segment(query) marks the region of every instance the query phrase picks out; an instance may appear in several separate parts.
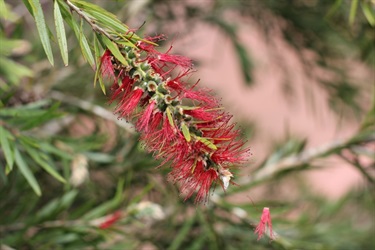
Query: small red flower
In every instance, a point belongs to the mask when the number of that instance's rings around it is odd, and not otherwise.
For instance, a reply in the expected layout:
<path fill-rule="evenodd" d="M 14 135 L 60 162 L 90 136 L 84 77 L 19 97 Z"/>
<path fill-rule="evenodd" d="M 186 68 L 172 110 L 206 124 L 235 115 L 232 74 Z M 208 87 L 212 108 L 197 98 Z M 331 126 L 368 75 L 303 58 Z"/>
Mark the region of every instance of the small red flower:
<path fill-rule="evenodd" d="M 271 220 L 270 211 L 268 207 L 264 207 L 263 210 L 260 221 L 255 230 L 255 234 L 258 234 L 258 236 L 257 240 L 260 240 L 263 236 L 265 232 L 267 227 L 268 227 L 269 231 L 269 236 L 272 240 L 273 239 L 275 238 L 272 230 L 272 224 Z"/>
<path fill-rule="evenodd" d="M 120 85 L 116 82 L 113 84 L 111 88 L 112 92 L 110 103 L 111 103 L 119 98 L 124 99 L 128 98 L 128 96 L 131 91 L 134 84 L 134 79 L 132 79 L 128 76 L 125 76 L 122 80 Z"/>
<path fill-rule="evenodd" d="M 153 99 L 146 108 L 141 116 L 138 120 L 137 125 L 137 129 L 140 131 L 144 131 L 148 133 L 151 122 L 152 119 L 154 114 L 153 113 L 156 103 L 155 99 L 154 101 Z"/>
<path fill-rule="evenodd" d="M 203 103 L 207 106 L 212 107 L 219 106 L 219 102 L 209 94 L 212 91 L 204 89 L 199 90 L 185 89 L 184 93 L 182 94 L 184 98 L 190 99 L 196 101 L 200 102 L 198 103 Z"/>
<path fill-rule="evenodd" d="M 118 115 L 121 117 L 129 118 L 129 117 L 137 106 L 143 94 L 143 90 L 139 88 L 135 89 L 134 89 L 129 96 L 124 96 L 120 102 L 115 112 L 120 114 Z"/>
<path fill-rule="evenodd" d="M 185 110 L 184 113 L 200 120 L 205 121 L 210 121 L 216 119 L 219 115 L 217 111 L 213 110 L 207 110 L 207 108 L 201 107 L 198 108 L 190 110 Z"/>
<path fill-rule="evenodd" d="M 207 199 L 210 188 L 213 182 L 216 182 L 219 178 L 218 172 L 211 168 L 207 170 L 204 165 L 203 161 L 198 161 L 194 167 L 185 173 L 185 177 L 181 181 L 181 193 L 186 193 L 185 200 L 189 198 L 194 192 L 198 192 L 195 199 L 195 202 L 199 202 L 203 201 Z M 189 174 L 186 176 L 187 173 L 191 173 Z"/>
<path fill-rule="evenodd" d="M 101 229 L 105 229 L 110 227 L 116 222 L 121 219 L 121 212 L 119 211 L 117 211 L 111 215 L 108 216 L 105 221 L 100 224 L 99 227 Z"/>
<path fill-rule="evenodd" d="M 156 60 L 162 62 L 171 63 L 180 66 L 184 68 L 189 68 L 192 66 L 192 62 L 191 59 L 188 58 L 180 55 L 172 55 L 168 54 L 158 53 L 157 56 Z"/>

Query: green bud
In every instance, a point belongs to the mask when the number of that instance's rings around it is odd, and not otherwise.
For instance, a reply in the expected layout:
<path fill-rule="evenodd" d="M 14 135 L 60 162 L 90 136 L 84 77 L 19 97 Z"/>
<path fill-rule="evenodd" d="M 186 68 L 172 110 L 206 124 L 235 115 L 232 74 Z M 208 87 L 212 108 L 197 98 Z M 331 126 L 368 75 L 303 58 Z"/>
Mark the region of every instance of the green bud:
<path fill-rule="evenodd" d="M 160 86 L 159 84 L 157 90 L 160 94 L 161 93 L 165 95 L 165 94 L 169 94 L 169 93 L 165 88 L 162 83 L 161 85 L 160 83 Z"/>
<path fill-rule="evenodd" d="M 143 71 L 148 71 L 150 69 L 150 65 L 146 62 L 145 62 L 141 64 L 140 67 Z"/>

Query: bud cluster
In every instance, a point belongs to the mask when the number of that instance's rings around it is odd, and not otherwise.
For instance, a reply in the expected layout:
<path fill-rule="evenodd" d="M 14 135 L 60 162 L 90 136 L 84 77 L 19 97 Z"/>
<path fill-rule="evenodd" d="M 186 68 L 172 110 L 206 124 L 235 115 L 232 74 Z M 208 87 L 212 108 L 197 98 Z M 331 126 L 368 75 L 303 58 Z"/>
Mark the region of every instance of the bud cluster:
<path fill-rule="evenodd" d="M 206 198 L 211 186 L 219 180 L 224 190 L 226 190 L 233 176 L 229 170 L 231 166 L 245 162 L 249 151 L 244 147 L 244 142 L 239 139 L 239 133 L 230 122 L 231 116 L 224 111 L 217 100 L 205 89 L 195 90 L 196 85 L 190 86 L 181 79 L 190 74 L 192 65 L 191 60 L 182 56 L 158 52 L 152 44 L 161 37 L 149 39 L 150 43 L 142 41 L 137 43 L 135 47 L 125 46 L 119 49 L 127 64 L 122 63 L 108 50 L 102 55 L 100 68 L 102 75 L 114 79 L 111 96 L 111 102 L 117 102 L 115 113 L 120 117 L 134 123 L 136 128 L 141 134 L 141 140 L 147 150 L 154 153 L 154 157 L 162 160 L 162 165 L 170 163 L 172 170 L 169 176 L 172 181 L 180 184 L 181 193 L 185 195 L 186 199 L 198 192 L 194 201 L 199 202 Z"/>

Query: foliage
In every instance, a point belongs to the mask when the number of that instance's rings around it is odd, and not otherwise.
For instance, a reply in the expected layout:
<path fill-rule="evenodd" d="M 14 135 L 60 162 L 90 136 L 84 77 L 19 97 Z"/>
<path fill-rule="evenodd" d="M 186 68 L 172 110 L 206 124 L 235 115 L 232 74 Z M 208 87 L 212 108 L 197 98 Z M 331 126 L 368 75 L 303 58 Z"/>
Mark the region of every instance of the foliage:
<path fill-rule="evenodd" d="M 313 64 L 336 74 L 332 81 L 311 75 L 328 94 L 333 108 L 343 105 L 364 119 L 356 134 L 315 149 L 307 149 L 305 139 L 287 137 L 285 141 L 279 142 L 248 178 L 237 179 L 239 186 L 229 188 L 225 194 L 217 187 L 207 204 L 197 205 L 190 201 L 183 202 L 175 186 L 165 181 L 167 168 L 155 169 L 158 163 L 146 152 L 132 126 L 117 118 L 105 108 L 105 81 L 99 72 L 103 50 L 108 49 L 118 61 L 127 64 L 117 46 L 132 46 L 143 39 L 117 18 L 117 14 L 132 7 L 136 1 L 98 1 L 102 6 L 82 0 L 67 0 L 43 1 L 36 0 L 8 1 L 0 0 L 0 212 L 0 246 L 18 249 L 348 249 L 371 249 L 375 244 L 372 234 L 374 230 L 374 189 L 375 92 L 370 110 L 366 112 L 357 99 L 360 92 L 369 88 L 350 81 L 345 67 L 339 63 L 348 53 L 356 60 L 374 67 L 374 2 L 366 0 L 307 1 L 227 1 L 217 0 L 206 6 L 187 1 L 146 1 L 138 14 L 147 21 L 145 29 L 157 23 L 154 33 L 165 32 L 171 23 L 182 17 L 186 26 L 183 37 L 201 21 L 217 26 L 231 41 L 240 64 L 245 84 L 257 84 L 252 80 L 253 60 L 238 36 L 236 26 L 223 16 L 230 10 L 258 23 L 266 35 L 272 38 L 271 25 L 280 20 L 287 20 L 282 38 L 298 52 L 307 72 Z M 365 182 L 338 200 L 330 200 L 309 190 L 300 173 L 319 167 L 322 159 L 337 156 L 348 162 L 363 175 Z M 277 238 L 271 242 L 267 239 L 257 240 L 253 232 L 264 206 L 270 207 Z M 286 200 L 273 192 L 286 185 L 298 191 Z M 263 187 L 265 198 L 254 203 L 247 195 L 258 187 Z M 313 50 L 318 58 L 312 62 L 303 57 L 303 49 Z M 232 196 L 241 196 L 241 202 L 230 201 Z M 102 92 L 90 85 L 97 82 Z M 185 138 L 190 136 L 184 129 Z M 296 35 L 304 39 L 293 39 Z M 62 59 L 56 60 L 58 53 Z"/>

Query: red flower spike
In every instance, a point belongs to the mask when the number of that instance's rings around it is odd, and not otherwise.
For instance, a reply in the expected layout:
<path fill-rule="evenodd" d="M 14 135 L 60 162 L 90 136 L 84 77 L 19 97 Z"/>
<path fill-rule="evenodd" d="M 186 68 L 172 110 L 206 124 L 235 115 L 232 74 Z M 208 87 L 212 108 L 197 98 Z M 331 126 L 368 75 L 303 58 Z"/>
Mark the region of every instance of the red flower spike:
<path fill-rule="evenodd" d="M 268 227 L 269 231 L 269 237 L 272 239 L 276 238 L 275 237 L 272 230 L 272 224 L 271 220 L 270 211 L 268 207 L 264 207 L 263 210 L 260 221 L 255 230 L 255 234 L 258 234 L 257 240 L 260 240 L 263 236 L 266 230 L 266 227 Z"/>
<path fill-rule="evenodd" d="M 112 62 L 112 55 L 110 51 L 108 50 L 106 50 L 102 56 L 101 59 L 101 63 L 100 68 L 101 72 L 104 77 L 113 77 L 115 76 L 114 72 L 114 68 Z"/>
<path fill-rule="evenodd" d="M 185 194 L 186 200 L 196 192 L 195 203 L 207 199 L 211 186 L 218 181 L 221 181 L 221 185 L 225 191 L 232 182 L 233 175 L 230 171 L 232 166 L 243 163 L 248 155 L 248 150 L 243 148 L 244 143 L 239 138 L 239 132 L 230 121 L 232 117 L 224 112 L 215 98 L 205 89 L 194 90 L 199 81 L 192 86 L 188 85 L 183 79 L 192 73 L 191 67 L 192 63 L 190 59 L 182 56 L 169 54 L 169 50 L 165 53 L 158 52 L 153 43 L 148 43 L 144 40 L 136 43 L 136 47 L 127 47 L 119 48 L 127 63 L 123 65 L 107 50 L 101 59 L 103 76 L 111 76 L 116 81 L 112 86 L 111 102 L 117 101 L 115 112 L 120 117 L 124 117 L 134 123 L 136 128 L 141 134 L 141 140 L 146 149 L 153 153 L 154 157 L 161 160 L 161 165 L 169 163 L 172 170 L 169 176 L 172 181 L 179 184 L 181 192 Z M 164 39 L 163 35 L 158 37 L 148 38 L 149 42 L 155 42 Z"/>
<path fill-rule="evenodd" d="M 99 225 L 100 230 L 101 229 L 105 229 L 110 227 L 116 222 L 121 219 L 121 213 L 120 211 L 116 211 L 116 212 L 106 218 L 106 220 Z"/>

